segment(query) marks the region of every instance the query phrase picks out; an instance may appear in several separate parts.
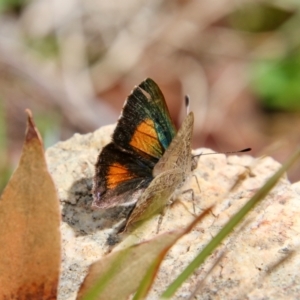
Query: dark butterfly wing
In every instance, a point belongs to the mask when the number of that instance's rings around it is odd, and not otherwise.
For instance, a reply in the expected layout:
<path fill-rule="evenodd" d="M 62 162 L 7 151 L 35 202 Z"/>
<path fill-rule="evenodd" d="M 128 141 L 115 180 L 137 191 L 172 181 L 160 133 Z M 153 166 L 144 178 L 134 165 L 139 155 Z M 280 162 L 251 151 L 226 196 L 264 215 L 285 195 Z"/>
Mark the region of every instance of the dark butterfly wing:
<path fill-rule="evenodd" d="M 93 205 L 104 208 L 135 203 L 138 197 L 153 179 L 152 170 L 170 144 L 176 133 L 175 127 L 170 117 L 165 100 L 159 88 L 154 81 L 150 79 L 146 79 L 137 87 L 133 91 L 124 104 L 123 110 L 112 138 L 112 142 L 102 149 L 96 164 L 96 173 L 94 179 L 94 200 Z"/>
<path fill-rule="evenodd" d="M 134 153 L 138 152 L 141 155 L 143 155 L 156 162 L 158 161 L 170 144 L 176 133 L 175 127 L 172 121 L 163 95 L 156 83 L 151 79 L 146 79 L 137 87 L 133 91 L 124 104 L 123 111 L 113 135 L 113 142 L 121 148 Z"/>
<path fill-rule="evenodd" d="M 154 164 L 149 163 L 149 161 L 143 157 L 135 157 L 131 154 L 123 151 L 116 147 L 115 143 L 110 143 L 102 149 L 101 153 L 98 158 L 96 166 L 96 173 L 94 179 L 94 202 L 92 204 L 100 208 L 107 208 L 119 205 L 128 205 L 134 203 L 138 198 L 133 196 L 138 190 L 143 191 L 148 186 L 152 179 L 152 171 Z"/>

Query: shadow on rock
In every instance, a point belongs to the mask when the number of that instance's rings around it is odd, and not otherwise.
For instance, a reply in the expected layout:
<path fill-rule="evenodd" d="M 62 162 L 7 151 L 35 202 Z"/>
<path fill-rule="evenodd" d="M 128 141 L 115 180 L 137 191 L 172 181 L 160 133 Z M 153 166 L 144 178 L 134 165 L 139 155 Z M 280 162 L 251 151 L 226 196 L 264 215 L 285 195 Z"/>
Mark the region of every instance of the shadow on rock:
<path fill-rule="evenodd" d="M 83 235 L 92 234 L 93 232 L 107 228 L 112 228 L 123 219 L 127 217 L 132 208 L 128 207 L 117 207 L 104 210 L 96 209 L 92 208 L 92 203 L 93 199 L 92 194 L 92 186 L 93 178 L 85 178 L 74 182 L 69 191 L 69 197 L 66 201 L 62 203 L 62 219 L 73 228 L 77 235 Z"/>

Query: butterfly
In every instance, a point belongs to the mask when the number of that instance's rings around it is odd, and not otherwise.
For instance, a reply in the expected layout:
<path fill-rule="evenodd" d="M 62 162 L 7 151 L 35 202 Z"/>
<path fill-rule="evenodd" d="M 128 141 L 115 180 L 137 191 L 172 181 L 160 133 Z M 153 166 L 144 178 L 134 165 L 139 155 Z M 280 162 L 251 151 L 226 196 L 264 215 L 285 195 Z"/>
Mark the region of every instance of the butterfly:
<path fill-rule="evenodd" d="M 163 94 L 156 83 L 152 79 L 148 78 L 135 88 L 125 101 L 122 112 L 112 136 L 112 141 L 101 150 L 96 163 L 93 192 L 93 206 L 103 209 L 119 206 L 128 206 L 133 205 L 134 207 L 127 219 L 125 228 L 131 224 L 150 217 L 156 213 L 161 212 L 169 200 L 174 197 L 190 173 L 195 168 L 197 161 L 191 155 L 191 143 L 193 131 L 194 117 L 192 111 L 188 114 L 177 132 L 167 107 Z"/>

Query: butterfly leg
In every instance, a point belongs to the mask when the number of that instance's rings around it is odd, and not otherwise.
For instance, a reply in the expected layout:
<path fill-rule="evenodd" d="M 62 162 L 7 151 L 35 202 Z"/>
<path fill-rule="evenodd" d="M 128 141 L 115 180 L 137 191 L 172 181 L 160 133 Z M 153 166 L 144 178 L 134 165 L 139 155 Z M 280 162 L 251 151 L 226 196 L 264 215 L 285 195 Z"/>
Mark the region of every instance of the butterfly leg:
<path fill-rule="evenodd" d="M 195 174 L 191 175 L 194 177 L 197 183 L 198 188 L 200 193 L 201 193 L 201 189 L 199 184 L 197 176 Z"/>
<path fill-rule="evenodd" d="M 193 189 L 189 189 L 184 191 L 183 190 L 182 194 L 189 193 L 191 193 L 192 197 L 193 209 L 194 215 L 196 213 L 195 210 L 195 201 L 194 190 Z"/>
<path fill-rule="evenodd" d="M 170 207 L 170 203 L 167 203 L 160 214 L 159 217 L 158 221 L 156 234 L 158 234 L 160 230 L 161 225 L 164 217 L 166 213 Z"/>
<path fill-rule="evenodd" d="M 195 206 L 195 196 L 194 191 L 193 189 L 190 189 L 183 191 L 182 194 L 187 193 L 191 193 L 192 195 L 193 206 L 193 210 L 194 214 L 196 213 Z M 194 173 L 193 175 L 197 183 L 200 194 L 201 193 L 201 189 L 196 175 Z"/>

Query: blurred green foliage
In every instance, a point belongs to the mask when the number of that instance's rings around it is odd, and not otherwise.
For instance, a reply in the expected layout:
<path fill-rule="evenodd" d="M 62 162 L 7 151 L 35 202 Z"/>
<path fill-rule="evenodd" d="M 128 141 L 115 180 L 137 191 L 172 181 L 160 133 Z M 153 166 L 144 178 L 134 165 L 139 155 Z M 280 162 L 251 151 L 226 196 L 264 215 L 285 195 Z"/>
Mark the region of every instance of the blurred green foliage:
<path fill-rule="evenodd" d="M 268 110 L 285 111 L 291 111 L 300 110 L 300 49 L 279 59 L 275 60 L 266 60 L 253 63 L 251 72 L 252 86 L 254 91 L 260 100 L 263 107 Z"/>
<path fill-rule="evenodd" d="M 271 59 L 263 58 L 256 60 L 251 60 L 250 65 L 250 86 L 260 102 L 261 106 L 268 111 L 291 111 L 300 110 L 300 49 L 296 41 L 296 46 L 291 43 L 286 44 L 287 49 L 285 54 L 279 54 Z M 293 19 L 298 19 L 297 15 L 297 11 L 287 11 L 282 8 L 273 6 L 266 3 L 250 3 L 241 6 L 229 15 L 228 19 L 231 27 L 235 29 L 257 34 L 253 36 L 254 45 L 255 41 L 259 43 L 263 42 L 264 38 L 268 39 L 268 37 L 276 32 L 281 33 L 287 31 L 293 36 L 292 32 L 299 29 L 290 26 L 287 30 L 282 30 L 288 20 Z M 287 43 L 289 38 L 287 35 Z"/>
<path fill-rule="evenodd" d="M 249 2 L 241 6 L 227 17 L 231 26 L 232 27 L 239 30 L 253 32 L 264 32 L 268 31 L 275 30 L 281 25 L 292 15 L 291 12 L 286 11 L 273 6 L 262 3 Z"/>
<path fill-rule="evenodd" d="M 10 166 L 9 161 L 7 155 L 7 142 L 6 129 L 6 125 L 4 116 L 4 112 L 3 101 L 0 101 L 0 175 L 1 173 L 0 180 L 0 193 L 1 193 L 7 182 L 12 172 L 12 166 Z"/>
<path fill-rule="evenodd" d="M 53 111 L 49 112 L 41 112 L 33 114 L 36 125 L 42 137 L 44 144 L 45 149 L 53 145 L 60 140 L 61 131 L 62 125 L 61 116 Z M 1 101 L 0 103 L 0 175 L 0 195 L 5 187 L 13 171 L 16 166 L 13 166 L 11 160 L 9 159 L 8 146 L 8 140 L 5 119 L 4 112 L 5 114 L 4 108 Z M 26 117 L 25 112 L 24 114 L 24 120 Z M 25 134 L 25 127 L 24 132 Z"/>
<path fill-rule="evenodd" d="M 41 112 L 34 114 L 33 115 L 36 125 L 43 139 L 45 149 L 53 145 L 59 141 L 60 140 L 62 124 L 62 117 L 57 112 L 53 111 L 50 112 L 52 113 Z"/>
<path fill-rule="evenodd" d="M 52 35 L 51 35 L 46 36 L 46 37 L 38 39 L 26 39 L 25 41 L 27 45 L 31 50 L 35 51 L 37 55 L 43 58 L 47 59 L 55 57 L 58 57 L 59 53 L 59 48 L 56 37 Z"/>
<path fill-rule="evenodd" d="M 28 2 L 27 0 L 0 0 L 0 12 L 10 12 L 19 13 L 22 9 Z"/>

